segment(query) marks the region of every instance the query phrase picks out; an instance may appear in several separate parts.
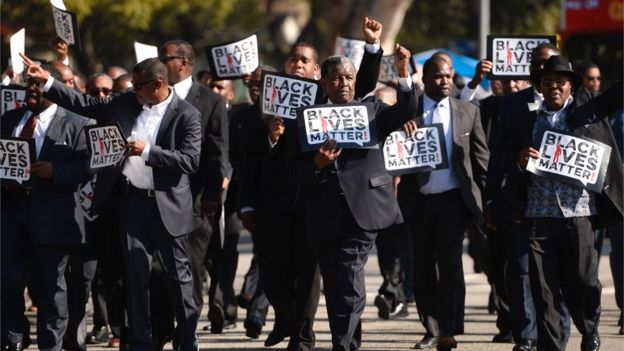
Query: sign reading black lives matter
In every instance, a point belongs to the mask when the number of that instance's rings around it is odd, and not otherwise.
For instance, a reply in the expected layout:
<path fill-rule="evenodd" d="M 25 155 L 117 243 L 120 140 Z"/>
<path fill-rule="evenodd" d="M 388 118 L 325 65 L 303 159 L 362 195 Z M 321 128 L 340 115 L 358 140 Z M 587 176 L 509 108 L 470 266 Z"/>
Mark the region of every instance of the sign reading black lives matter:
<path fill-rule="evenodd" d="M 30 138 L 2 137 L 0 140 L 0 177 L 3 181 L 10 180 L 23 184 L 30 180 L 30 167 L 36 160 L 36 151 L 34 139 Z"/>
<path fill-rule="evenodd" d="M 611 152 L 611 147 L 600 142 L 587 138 L 576 137 L 546 129 L 544 133 L 539 151 L 540 155 L 538 159 L 530 158 L 527 167 L 530 172 L 578 186 L 597 193 L 601 193 Z"/>
<path fill-rule="evenodd" d="M 90 168 L 101 168 L 109 166 L 116 165 L 123 160 L 126 152 L 125 146 L 126 144 L 126 138 L 123 133 L 117 122 L 85 126 L 84 129 L 86 136 L 88 149 L 90 154 Z"/>
<path fill-rule="evenodd" d="M 261 93 L 262 113 L 265 114 L 291 119 L 295 119 L 297 116 L 296 108 L 308 106 L 315 104 L 320 95 L 321 90 L 318 82 L 314 80 L 290 76 L 283 74 L 274 72 L 262 71 L 262 88 Z"/>
<path fill-rule="evenodd" d="M 299 129 L 300 140 L 302 151 L 310 151 L 317 150 L 324 141 L 328 139 L 332 139 L 336 141 L 339 147 L 350 149 L 363 148 L 374 149 L 378 149 L 377 132 L 376 134 L 373 103 L 349 103 L 351 104 L 331 105 L 317 105 L 302 109 L 298 109 L 298 116 L 297 121 Z"/>
<path fill-rule="evenodd" d="M 16 109 L 22 107 L 25 103 L 24 104 L 25 96 L 25 88 L 21 87 L 10 87 L 2 86 L 0 89 L 1 102 L 0 109 L 0 116 L 6 112 L 10 110 Z"/>
<path fill-rule="evenodd" d="M 207 54 L 210 67 L 214 79 L 224 79 L 239 78 L 245 74 L 251 73 L 259 66 L 259 59 L 257 39 L 255 34 L 238 41 L 207 47 Z"/>
<path fill-rule="evenodd" d="M 77 21 L 76 14 L 71 12 L 60 9 L 52 5 L 56 34 L 69 45 L 76 45 L 80 50 L 80 40 Z"/>
<path fill-rule="evenodd" d="M 344 56 L 350 59 L 357 71 L 359 68 L 364 54 L 366 41 L 361 40 L 339 37 L 336 38 L 334 54 Z"/>
<path fill-rule="evenodd" d="M 386 56 L 382 56 L 380 67 L 380 71 L 378 81 L 383 82 L 392 82 L 397 81 L 399 77 L 399 73 L 394 61 L 394 55 L 390 55 Z M 413 65 L 413 61 L 410 59 L 410 64 L 408 68 L 410 75 L 414 74 L 416 70 Z"/>
<path fill-rule="evenodd" d="M 383 151 L 386 170 L 393 175 L 397 175 L 409 173 L 426 172 L 449 168 L 443 129 L 443 124 L 435 123 L 437 124 L 427 125 L 417 129 L 413 135 L 409 136 L 402 130 L 395 131 L 388 136 L 384 144 Z"/>
<path fill-rule="evenodd" d="M 487 40 L 487 57 L 493 64 L 492 70 L 488 75 L 488 79 L 528 79 L 530 74 L 530 65 L 532 50 L 542 43 L 549 42 L 556 45 L 556 37 L 551 35 L 529 36 L 530 35 L 512 36 L 498 36 L 488 35 Z"/>

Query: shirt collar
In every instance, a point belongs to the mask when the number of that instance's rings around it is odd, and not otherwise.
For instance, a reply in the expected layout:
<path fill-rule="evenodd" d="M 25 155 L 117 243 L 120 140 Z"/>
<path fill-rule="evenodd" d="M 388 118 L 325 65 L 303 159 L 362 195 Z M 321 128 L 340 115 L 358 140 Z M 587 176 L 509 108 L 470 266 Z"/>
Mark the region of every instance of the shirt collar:
<path fill-rule="evenodd" d="M 423 94 L 423 111 L 428 111 L 432 109 L 437 105 L 437 106 L 442 107 L 448 108 L 449 102 L 449 97 L 446 97 L 438 102 L 437 102 L 431 98 L 426 94 Z"/>
<path fill-rule="evenodd" d="M 561 109 L 554 111 L 549 111 L 544 101 L 543 100 L 540 106 L 539 111 L 544 113 L 547 115 L 554 115 L 558 114 L 563 111 L 572 103 L 574 99 L 572 95 L 570 95 L 566 101 Z"/>
<path fill-rule="evenodd" d="M 163 101 L 155 105 L 150 106 L 146 104 L 143 105 L 143 110 L 150 111 L 155 111 L 159 116 L 163 116 L 168 106 L 171 102 L 173 98 L 173 92 L 172 88 L 169 88 L 169 94 L 167 98 Z"/>
<path fill-rule="evenodd" d="M 58 109 L 58 105 L 57 104 L 53 104 L 47 108 L 39 113 L 37 119 L 38 117 L 38 120 L 44 123 L 46 123 L 52 119 L 56 113 Z"/>
<path fill-rule="evenodd" d="M 186 98 L 191 88 L 193 83 L 192 76 L 190 76 L 185 79 L 173 85 L 173 88 L 178 96 L 183 99 L 187 99 Z"/>

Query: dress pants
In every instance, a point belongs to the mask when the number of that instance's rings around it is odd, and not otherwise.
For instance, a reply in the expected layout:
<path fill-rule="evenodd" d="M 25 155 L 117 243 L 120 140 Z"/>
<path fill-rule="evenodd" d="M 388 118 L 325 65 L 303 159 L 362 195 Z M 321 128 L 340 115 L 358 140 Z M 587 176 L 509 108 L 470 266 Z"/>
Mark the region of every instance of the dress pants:
<path fill-rule="evenodd" d="M 290 344 L 303 349 L 312 349 L 315 342 L 313 325 L 320 295 L 320 277 L 317 266 L 317 261 L 308 241 L 306 233 L 303 227 L 304 219 L 303 215 L 293 211 L 278 218 L 269 218 L 265 216 L 257 219 L 256 233 L 253 234 L 254 248 L 257 256 L 262 287 L 276 314 L 276 328 L 289 328 L 283 331 L 291 337 Z"/>
<path fill-rule="evenodd" d="M 530 246 L 530 273 L 532 292 L 537 314 L 538 346 L 539 350 L 565 350 L 567 341 L 561 326 L 562 315 L 566 311 L 561 311 L 562 301 L 564 301 L 578 330 L 583 335 L 597 333 L 600 311 L 601 285 L 598 279 L 598 262 L 594 242 L 594 232 L 588 217 L 574 217 L 572 218 L 526 218 L 525 223 Z"/>
<path fill-rule="evenodd" d="M 415 299 L 420 319 L 426 331 L 426 336 L 447 337 L 455 335 L 457 331 L 463 331 L 463 320 L 465 293 L 465 283 L 462 263 L 463 241 L 470 215 L 469 211 L 465 205 L 460 191 L 456 189 L 438 194 L 430 195 L 416 194 L 415 206 L 410 213 L 405 213 L 412 239 L 414 258 L 414 285 Z"/>
<path fill-rule="evenodd" d="M 28 221 L 27 198 L 25 193 L 11 195 L 3 188 L 2 193 L 0 225 L 1 230 L 0 241 L 0 291 L 1 315 L 0 319 L 1 341 L 3 351 L 10 343 L 15 344 L 28 338 L 29 332 L 29 323 L 24 314 L 25 310 L 24 292 L 33 260 L 33 256 L 28 229 Z"/>
<path fill-rule="evenodd" d="M 508 332 L 512 331 L 510 309 L 510 300 L 507 285 L 506 278 L 508 274 L 508 242 L 509 238 L 507 233 L 502 228 L 496 231 L 492 230 L 487 230 L 487 238 L 489 249 L 488 280 L 492 287 L 495 300 L 497 317 L 496 322 L 496 326 L 500 332 Z"/>
<path fill-rule="evenodd" d="M 174 237 L 168 233 L 161 219 L 155 198 L 135 189 L 131 189 L 127 199 L 120 208 L 120 224 L 123 237 L 122 241 L 124 257 L 127 307 L 129 327 L 129 342 L 130 350 L 152 350 L 152 331 L 150 317 L 150 275 L 153 257 L 159 260 L 166 279 L 167 300 L 158 303 L 170 303 L 178 323 L 177 334 L 179 350 L 197 350 L 196 330 L 198 317 L 197 306 L 193 298 L 193 281 L 187 252 L 188 235 Z"/>
<path fill-rule="evenodd" d="M 344 198 L 342 199 L 339 209 L 341 223 L 332 224 L 340 226 L 340 236 L 328 242 L 319 243 L 316 247 L 318 260 L 323 280 L 323 284 L 332 339 L 332 351 L 354 351 L 360 349 L 362 336 L 361 317 L 366 304 L 365 276 L 364 269 L 371 249 L 378 233 L 365 231 L 358 226 Z"/>
<path fill-rule="evenodd" d="M 375 241 L 377 252 L 378 262 L 383 281 L 381 286 L 378 290 L 379 294 L 383 295 L 391 302 L 393 310 L 399 303 L 405 303 L 406 299 L 404 289 L 404 280 L 405 274 L 403 265 L 405 260 L 406 252 L 410 248 L 406 244 L 408 241 L 407 229 L 404 223 L 394 224 L 390 227 L 380 231 Z"/>
<path fill-rule="evenodd" d="M 270 304 L 261 286 L 260 277 L 256 255 L 254 253 L 248 271 L 245 275 L 241 292 L 242 297 L 247 301 L 247 311 L 246 318 L 254 318 L 261 321 L 264 326 L 266 319 L 266 317 Z"/>
<path fill-rule="evenodd" d="M 97 264 L 94 254 L 82 244 L 68 245 L 45 245 L 35 244 L 35 251 L 36 263 L 40 273 L 40 291 L 37 318 L 37 342 L 40 350 L 61 350 L 64 339 L 69 351 L 86 350 L 86 322 L 85 309 L 90 289 L 90 284 L 94 277 Z"/>

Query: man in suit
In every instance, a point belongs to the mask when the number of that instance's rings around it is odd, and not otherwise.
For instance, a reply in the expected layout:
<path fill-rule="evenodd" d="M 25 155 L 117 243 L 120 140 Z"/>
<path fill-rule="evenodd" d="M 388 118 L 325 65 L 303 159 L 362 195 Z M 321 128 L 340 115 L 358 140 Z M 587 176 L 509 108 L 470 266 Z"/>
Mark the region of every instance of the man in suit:
<path fill-rule="evenodd" d="M 432 57 L 423 66 L 423 80 L 425 84 L 425 94 L 422 99 L 422 109 L 417 118 L 416 125 L 443 123 L 449 169 L 402 176 L 398 191 L 403 213 L 408 224 L 414 250 L 414 280 L 415 298 L 420 319 L 427 332 L 416 348 L 435 348 L 446 350 L 457 347 L 454 337 L 455 331 L 463 329 L 463 318 L 458 320 L 457 316 L 462 314 L 465 291 L 464 275 L 461 259 L 464 235 L 469 223 L 480 219 L 482 208 L 481 191 L 485 186 L 485 175 L 489 154 L 478 108 L 470 103 L 463 102 L 451 97 L 453 70 L 447 61 L 439 57 Z"/>
<path fill-rule="evenodd" d="M 364 267 L 378 231 L 392 225 L 400 215 L 392 185 L 392 178 L 385 170 L 381 152 L 377 149 L 356 149 L 342 150 L 334 140 L 327 139 L 317 152 L 296 153 L 293 162 L 293 180 L 305 188 L 305 225 L 316 252 L 322 274 L 332 337 L 333 350 L 358 350 L 361 345 L 361 317 L 366 301 L 364 277 Z M 408 68 L 410 55 L 408 50 L 397 45 L 395 52 L 395 59 L 399 72 L 400 91 L 397 104 L 393 106 L 384 105 L 374 96 L 362 101 L 374 103 L 375 123 L 379 143 L 383 143 L 386 137 L 417 111 Z M 331 104 L 339 105 L 354 102 L 356 79 L 355 68 L 349 60 L 342 56 L 334 56 L 325 60 L 321 66 L 321 84 Z M 296 138 L 292 138 L 294 142 L 291 146 L 295 150 L 299 148 Z"/>
<path fill-rule="evenodd" d="M 226 108 L 221 99 L 208 88 L 193 81 L 192 74 L 195 57 L 194 50 L 188 42 L 181 40 L 171 40 L 162 45 L 159 52 L 161 62 L 167 66 L 169 82 L 178 96 L 191 104 L 201 113 L 202 131 L 202 139 L 200 163 L 198 172 L 190 176 L 194 207 L 195 229 L 189 238 L 189 250 L 191 269 L 194 281 L 193 296 L 198 307 L 198 317 L 203 309 L 203 284 L 206 280 L 206 269 L 209 250 L 219 250 L 219 237 L 213 237 L 212 225 L 215 212 L 222 202 L 221 197 L 223 179 L 227 169 L 227 145 L 228 137 Z M 157 308 L 154 312 L 154 323 L 158 323 L 159 329 L 154 335 L 155 343 L 163 345 L 171 332 L 173 315 L 171 310 Z M 212 330 L 219 333 L 230 318 L 225 314 L 224 301 L 214 301 L 214 295 L 210 295 L 210 318 Z M 161 290 L 157 284 L 153 291 Z M 215 272 L 210 272 L 212 278 Z"/>
<path fill-rule="evenodd" d="M 10 111 L 2 117 L 2 130 L 16 137 L 33 138 L 36 146 L 36 162 L 30 166 L 31 176 L 29 188 L 14 186 L 3 190 L 3 225 L 3 255 L 7 253 L 9 258 L 24 251 L 25 235 L 29 235 L 32 242 L 36 267 L 39 273 L 40 290 L 37 318 L 37 339 L 39 350 L 60 350 L 66 337 L 68 350 L 85 350 L 86 324 L 84 318 L 85 305 L 88 298 L 89 284 L 95 273 L 95 261 L 86 254 L 85 245 L 84 220 L 77 210 L 74 196 L 79 184 L 89 178 L 86 161 L 87 152 L 84 134 L 82 128 L 91 121 L 56 105 L 42 96 L 42 92 L 36 80 L 29 80 L 26 93 L 26 107 Z M 21 281 L 3 281 L 3 306 L 10 317 L 11 341 L 9 348 L 17 350 L 28 346 L 30 338 L 21 318 L 14 320 L 23 310 L 23 298 L 15 299 L 23 293 L 24 286 Z M 10 254 L 5 251 L 5 234 L 18 251 Z M 6 268 L 18 268 L 10 276 L 16 278 L 22 265 L 14 266 L 8 264 Z M 62 78 L 59 71 L 51 69 L 55 77 Z M 5 289 L 17 289 L 5 297 Z M 14 338 L 21 333 L 21 341 Z M 11 214 L 12 210 L 24 212 Z M 17 285 L 13 287 L 6 286 L 13 283 Z M 16 300 L 9 302 L 5 298 Z"/>
<path fill-rule="evenodd" d="M 194 228 L 189 175 L 197 171 L 199 163 L 201 140 L 201 123 L 199 111 L 178 97 L 168 85 L 167 67 L 155 58 L 142 61 L 133 68 L 133 81 L 134 91 L 108 99 L 79 94 L 51 78 L 47 72 L 24 57 L 29 77 L 45 82 L 44 89 L 47 98 L 84 115 L 93 116 L 99 121 L 118 122 L 124 135 L 132 136 L 126 145 L 128 156 L 122 164 L 104 169 L 98 176 L 95 192 L 94 206 L 97 210 L 108 197 L 116 197 L 119 202 L 120 224 L 123 236 L 127 305 L 130 332 L 129 343 L 131 350 L 148 350 L 152 348 L 150 313 L 150 296 L 148 288 L 153 254 L 158 258 L 166 273 L 169 298 L 174 309 L 179 327 L 178 332 L 179 350 L 196 350 L 197 307 L 192 297 L 193 282 L 187 253 L 188 235 Z"/>
<path fill-rule="evenodd" d="M 581 78 L 573 71 L 566 57 L 554 55 L 545 62 L 543 70 L 533 76 L 540 84 L 544 99 L 537 110 L 511 120 L 503 133 L 507 140 L 503 145 L 504 153 L 514 157 L 516 163 L 507 165 L 505 174 L 507 181 L 501 192 L 503 200 L 498 205 L 509 204 L 501 209 L 529 237 L 531 284 L 537 315 L 538 339 L 538 350 L 566 350 L 566 338 L 560 325 L 562 311 L 560 307 L 564 301 L 576 326 L 582 334 L 581 350 L 598 350 L 600 345 L 597 326 L 600 314 L 600 302 L 601 288 L 598 278 L 597 252 L 594 247 L 594 227 L 602 227 L 622 221 L 623 206 L 622 193 L 622 161 L 617 151 L 611 153 L 602 192 L 597 193 L 547 177 L 533 175 L 525 170 L 530 157 L 536 159 L 540 156 L 538 151 L 544 131 L 550 129 L 577 137 L 583 136 L 617 148 L 609 123 L 609 115 L 622 107 L 622 86 L 621 81 L 603 95 L 579 107 L 575 106 L 572 95 L 574 87 L 580 86 Z"/>

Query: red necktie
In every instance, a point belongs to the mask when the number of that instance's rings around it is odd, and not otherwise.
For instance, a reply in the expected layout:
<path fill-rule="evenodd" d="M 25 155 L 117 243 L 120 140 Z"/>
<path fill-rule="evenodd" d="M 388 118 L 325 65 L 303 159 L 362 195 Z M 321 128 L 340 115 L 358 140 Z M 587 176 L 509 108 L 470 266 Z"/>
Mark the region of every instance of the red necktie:
<path fill-rule="evenodd" d="M 37 124 L 37 116 L 33 114 L 32 114 L 28 119 L 25 124 L 19 136 L 19 137 L 24 138 L 32 138 Z"/>

